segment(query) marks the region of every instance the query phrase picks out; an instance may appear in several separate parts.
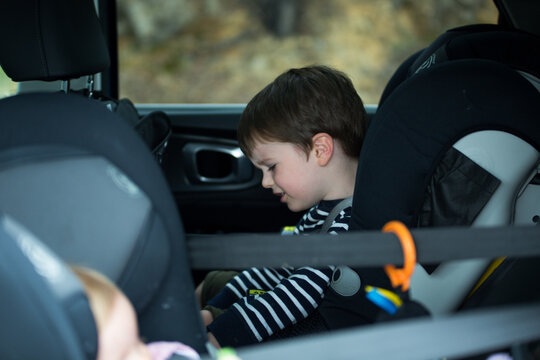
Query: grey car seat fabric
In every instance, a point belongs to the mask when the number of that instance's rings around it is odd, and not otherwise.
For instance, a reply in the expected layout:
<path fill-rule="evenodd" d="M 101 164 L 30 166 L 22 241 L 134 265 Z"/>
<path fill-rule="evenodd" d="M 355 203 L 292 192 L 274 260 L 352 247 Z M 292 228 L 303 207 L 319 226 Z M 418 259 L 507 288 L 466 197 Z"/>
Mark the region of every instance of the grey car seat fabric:
<path fill-rule="evenodd" d="M 23 223 L 67 262 L 85 265 L 101 271 L 118 284 L 132 301 L 139 315 L 141 332 L 146 340 L 178 340 L 190 345 L 199 351 L 204 351 L 206 336 L 199 317 L 194 295 L 194 289 L 185 249 L 183 228 L 171 192 L 159 166 L 140 138 L 127 124 L 95 101 L 72 94 L 51 93 L 19 95 L 0 100 L 0 209 Z"/>
<path fill-rule="evenodd" d="M 0 292 L 2 296 L 0 302 L 0 315 L 2 322 L 0 329 L 0 357 L 5 360 L 46 358 L 55 359 L 91 360 L 96 359 L 98 346 L 97 332 L 90 307 L 82 286 L 76 277 L 60 259 L 36 237 L 13 218 L 5 214 L 0 214 Z"/>

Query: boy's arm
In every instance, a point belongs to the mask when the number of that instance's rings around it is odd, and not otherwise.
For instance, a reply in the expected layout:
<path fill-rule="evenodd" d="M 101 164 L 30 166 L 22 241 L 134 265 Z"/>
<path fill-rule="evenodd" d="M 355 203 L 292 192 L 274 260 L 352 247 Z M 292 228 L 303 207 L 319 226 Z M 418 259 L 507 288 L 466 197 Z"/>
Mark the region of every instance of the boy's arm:
<path fill-rule="evenodd" d="M 321 269 L 316 269 L 308 267 L 300 268 L 289 277 L 283 280 L 272 290 L 260 295 L 244 297 L 208 326 L 208 330 L 214 335 L 221 346 L 241 346 L 260 342 L 277 332 L 305 318 L 317 308 L 323 299 L 324 292 L 328 286 L 334 268 L 329 266 Z"/>
<path fill-rule="evenodd" d="M 242 272 L 229 281 L 222 291 L 209 301 L 208 304 L 220 309 L 227 309 L 235 302 L 239 299 L 249 295 L 253 295 L 254 290 L 265 291 L 271 290 L 285 278 L 289 276 L 293 273 L 294 269 L 290 267 L 276 268 L 278 269 L 268 268 L 251 268 Z"/>

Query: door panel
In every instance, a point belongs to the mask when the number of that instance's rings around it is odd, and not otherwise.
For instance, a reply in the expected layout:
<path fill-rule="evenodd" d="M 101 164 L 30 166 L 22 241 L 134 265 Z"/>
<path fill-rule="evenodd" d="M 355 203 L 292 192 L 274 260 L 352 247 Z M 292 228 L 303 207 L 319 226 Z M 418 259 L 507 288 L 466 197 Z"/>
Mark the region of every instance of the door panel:
<path fill-rule="evenodd" d="M 217 233 L 244 232 L 278 232 L 284 225 L 295 225 L 302 213 L 292 213 L 271 191 L 260 186 L 262 175 L 241 152 L 236 141 L 236 129 L 244 105 L 137 105 L 141 115 L 157 110 L 166 112 L 171 120 L 173 132 L 163 158 L 163 169 L 175 198 L 187 233 Z"/>

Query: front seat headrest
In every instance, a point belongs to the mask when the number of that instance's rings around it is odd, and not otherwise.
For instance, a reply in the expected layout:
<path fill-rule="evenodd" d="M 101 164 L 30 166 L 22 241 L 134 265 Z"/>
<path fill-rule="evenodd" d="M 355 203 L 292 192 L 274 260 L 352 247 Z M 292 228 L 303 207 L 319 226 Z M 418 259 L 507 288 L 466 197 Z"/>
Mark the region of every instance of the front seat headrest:
<path fill-rule="evenodd" d="M 101 72 L 109 67 L 110 63 L 108 50 L 92 0 L 21 0 L 17 1 L 0 1 L 0 49 L 0 65 L 6 74 L 14 81 L 39 80 L 47 81 L 72 79 Z"/>
<path fill-rule="evenodd" d="M 90 306 L 82 286 L 76 277 L 62 261 L 28 230 L 12 218 L 4 214 L 0 214 L 0 289 L 1 297 L 0 316 L 2 323 L 0 330 L 0 352 L 2 359 L 29 359 L 40 358 L 63 359 L 95 359 L 97 355 L 98 341 L 96 328 Z"/>

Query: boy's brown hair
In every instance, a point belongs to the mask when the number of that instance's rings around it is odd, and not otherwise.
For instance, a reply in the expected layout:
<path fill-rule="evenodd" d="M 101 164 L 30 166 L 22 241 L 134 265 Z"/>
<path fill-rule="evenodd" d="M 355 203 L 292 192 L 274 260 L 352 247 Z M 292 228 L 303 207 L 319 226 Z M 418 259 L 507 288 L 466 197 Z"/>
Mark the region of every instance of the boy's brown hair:
<path fill-rule="evenodd" d="M 367 127 L 367 116 L 364 106 L 349 77 L 344 73 L 326 66 L 317 65 L 301 68 L 291 69 L 280 75 L 256 95 L 247 105 L 241 116 L 238 128 L 238 139 L 240 147 L 245 154 L 250 158 L 255 141 L 272 141 L 287 142 L 299 145 L 308 155 L 312 147 L 312 138 L 315 134 L 323 132 L 338 140 L 346 155 L 353 157 L 358 157 Z"/>

